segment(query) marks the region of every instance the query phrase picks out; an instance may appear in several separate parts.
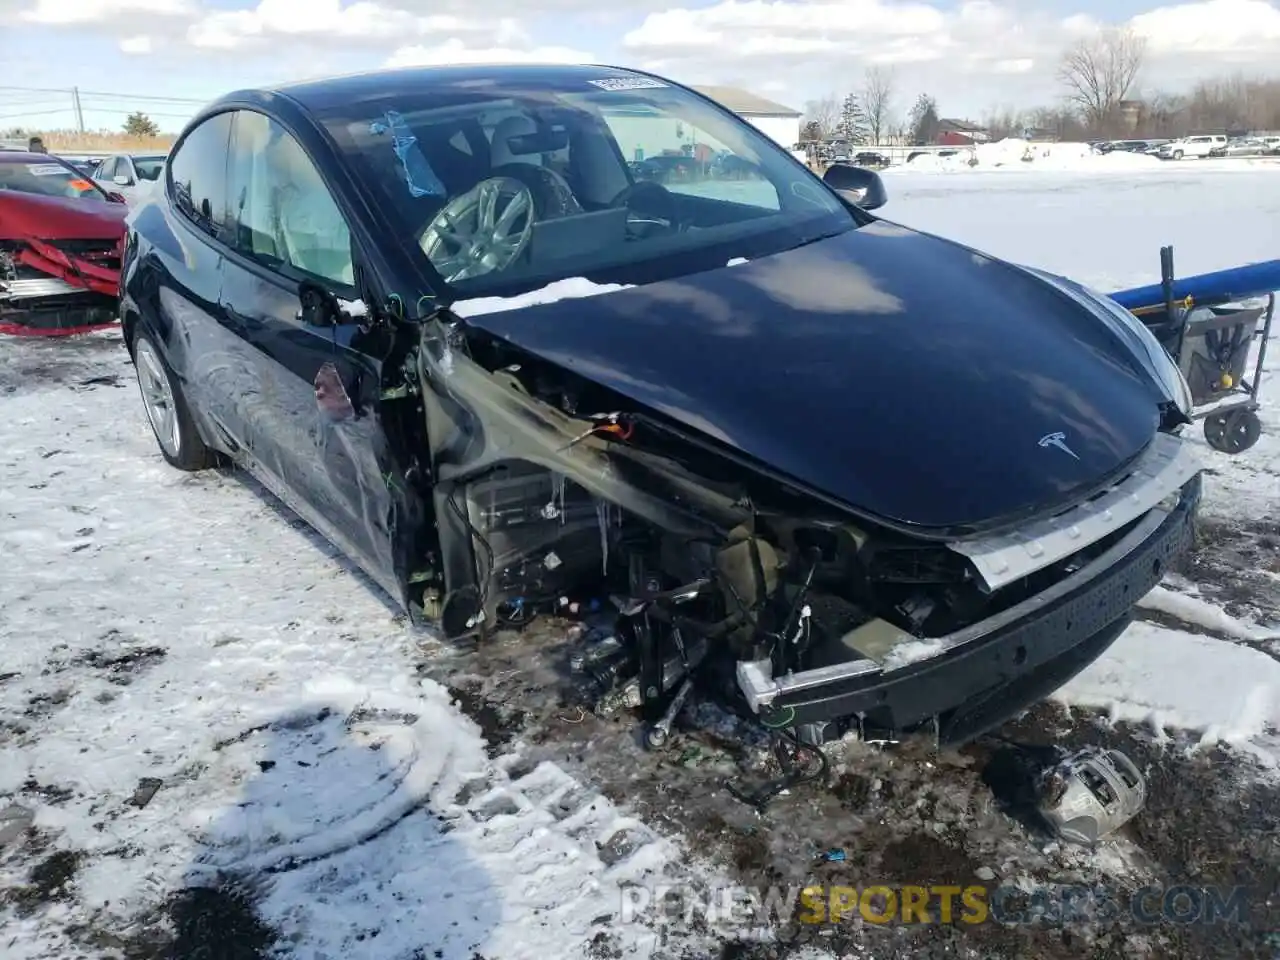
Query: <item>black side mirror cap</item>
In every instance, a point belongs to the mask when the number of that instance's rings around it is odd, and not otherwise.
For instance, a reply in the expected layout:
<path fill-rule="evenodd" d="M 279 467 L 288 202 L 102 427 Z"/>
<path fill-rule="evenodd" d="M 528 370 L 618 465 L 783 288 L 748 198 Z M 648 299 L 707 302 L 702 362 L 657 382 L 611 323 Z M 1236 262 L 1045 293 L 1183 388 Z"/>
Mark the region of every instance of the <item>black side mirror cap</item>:
<path fill-rule="evenodd" d="M 844 198 L 865 210 L 877 209 L 887 203 L 888 197 L 881 177 L 875 172 L 865 168 L 843 163 L 836 163 L 828 167 L 823 177 L 824 182 Z"/>
<path fill-rule="evenodd" d="M 334 293 L 314 281 L 304 280 L 299 284 L 298 293 L 300 307 L 297 317 L 299 321 L 308 326 L 317 327 L 331 327 L 340 324 L 343 319 L 343 313 L 338 299 Z"/>

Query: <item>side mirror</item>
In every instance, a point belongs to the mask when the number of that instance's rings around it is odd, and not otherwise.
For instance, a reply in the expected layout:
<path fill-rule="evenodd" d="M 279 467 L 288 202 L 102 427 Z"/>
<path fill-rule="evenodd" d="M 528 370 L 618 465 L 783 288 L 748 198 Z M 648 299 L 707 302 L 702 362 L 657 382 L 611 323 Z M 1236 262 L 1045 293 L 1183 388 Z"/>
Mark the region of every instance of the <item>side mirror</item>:
<path fill-rule="evenodd" d="M 315 327 L 332 327 L 342 322 L 342 311 L 336 295 L 319 284 L 309 280 L 300 282 L 298 289 L 300 308 L 296 318 L 305 325 Z"/>
<path fill-rule="evenodd" d="M 829 166 L 823 177 L 825 183 L 847 200 L 866 210 L 878 209 L 887 202 L 887 192 L 880 176 L 874 171 L 844 163 L 837 163 Z"/>
<path fill-rule="evenodd" d="M 123 204 L 127 204 L 127 198 L 123 195 L 117 192 L 109 192 L 107 195 L 107 200 L 113 203 Z"/>
<path fill-rule="evenodd" d="M 115 175 L 112 179 L 115 184 L 119 186 L 129 186 L 131 182 L 130 178 L 124 175 Z"/>

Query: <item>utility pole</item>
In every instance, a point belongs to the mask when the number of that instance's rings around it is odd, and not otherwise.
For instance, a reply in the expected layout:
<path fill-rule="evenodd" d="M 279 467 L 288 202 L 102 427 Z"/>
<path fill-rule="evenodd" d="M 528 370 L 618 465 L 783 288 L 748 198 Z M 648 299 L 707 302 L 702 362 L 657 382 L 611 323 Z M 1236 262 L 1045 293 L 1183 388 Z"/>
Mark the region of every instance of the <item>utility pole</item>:
<path fill-rule="evenodd" d="M 82 134 L 85 132 L 83 113 L 78 87 L 72 87 L 72 96 L 73 106 L 76 118 L 77 131 Z"/>

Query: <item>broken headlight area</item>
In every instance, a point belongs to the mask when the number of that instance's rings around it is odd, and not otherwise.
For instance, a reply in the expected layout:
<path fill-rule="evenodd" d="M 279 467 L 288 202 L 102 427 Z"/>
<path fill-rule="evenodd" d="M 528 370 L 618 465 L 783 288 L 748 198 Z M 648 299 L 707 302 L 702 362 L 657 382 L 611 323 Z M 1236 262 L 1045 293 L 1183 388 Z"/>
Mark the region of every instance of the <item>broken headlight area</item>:
<path fill-rule="evenodd" d="M 424 399 L 437 474 L 433 490 L 442 555 L 436 577 L 422 577 L 421 607 L 453 638 L 527 624 L 537 614 L 590 609 L 593 628 L 567 655 L 575 689 L 597 711 L 636 709 L 646 725 L 650 747 L 665 744 L 676 715 L 694 692 L 728 705 L 775 736 L 782 785 L 820 773 L 820 744 L 854 730 L 863 739 L 887 739 L 925 729 L 943 741 L 971 738 L 1042 698 L 1103 651 L 1125 627 L 1134 602 L 1161 577 L 1165 562 L 1185 546 L 1198 492 L 1198 470 L 1177 438 L 1164 436 L 1107 488 L 1002 535 L 948 541 L 923 539 L 846 512 L 650 411 L 639 410 L 553 366 L 494 348 L 482 357 L 468 343 L 437 343 L 423 366 Z"/>

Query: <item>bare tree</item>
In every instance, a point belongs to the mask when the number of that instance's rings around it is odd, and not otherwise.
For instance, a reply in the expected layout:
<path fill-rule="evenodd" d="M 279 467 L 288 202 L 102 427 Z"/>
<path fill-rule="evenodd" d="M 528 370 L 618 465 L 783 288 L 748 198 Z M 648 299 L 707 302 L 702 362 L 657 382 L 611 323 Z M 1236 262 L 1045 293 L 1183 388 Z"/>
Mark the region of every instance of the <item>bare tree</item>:
<path fill-rule="evenodd" d="M 832 94 L 806 103 L 805 126 L 815 124 L 821 131 L 821 137 L 829 137 L 833 134 L 841 116 L 841 101 Z"/>
<path fill-rule="evenodd" d="M 1014 137 L 1019 137 L 1028 125 L 1024 114 L 1007 105 L 990 110 L 986 115 L 983 122 L 984 128 L 993 140 L 998 140 Z"/>
<path fill-rule="evenodd" d="M 866 118 L 867 128 L 872 145 L 882 145 L 884 136 L 889 133 L 892 122 L 892 102 L 894 90 L 892 73 L 877 66 L 869 68 L 866 72 L 863 91 L 861 99 Z"/>
<path fill-rule="evenodd" d="M 1144 59 L 1146 41 L 1127 27 L 1110 27 L 1102 30 L 1092 37 L 1081 40 L 1064 54 L 1058 76 L 1066 88 L 1068 101 L 1078 108 L 1088 126 L 1098 132 L 1115 123 L 1121 101 L 1125 100 L 1133 88 Z"/>

